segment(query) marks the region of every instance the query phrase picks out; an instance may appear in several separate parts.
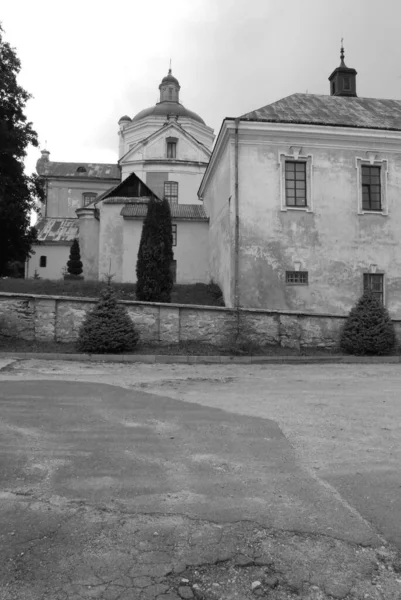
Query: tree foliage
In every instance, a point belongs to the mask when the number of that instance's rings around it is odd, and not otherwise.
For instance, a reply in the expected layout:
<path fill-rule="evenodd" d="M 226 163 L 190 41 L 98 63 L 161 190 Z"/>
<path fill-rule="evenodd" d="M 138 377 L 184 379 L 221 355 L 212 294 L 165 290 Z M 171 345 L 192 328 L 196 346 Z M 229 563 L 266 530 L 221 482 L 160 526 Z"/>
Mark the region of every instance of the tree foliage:
<path fill-rule="evenodd" d="M 67 263 L 67 267 L 69 275 L 74 275 L 78 276 L 82 274 L 83 270 L 83 265 L 81 260 L 79 242 L 77 238 L 75 238 L 71 245 L 69 259 Z"/>
<path fill-rule="evenodd" d="M 362 296 L 354 307 L 352 308 L 343 328 L 341 336 L 340 345 L 341 349 L 347 353 L 359 355 L 372 354 L 382 355 L 387 354 L 394 348 L 395 342 L 395 333 L 394 326 L 386 309 L 371 291 L 367 290 Z"/>
<path fill-rule="evenodd" d="M 173 286 L 173 278 L 171 269 L 173 258 L 173 244 L 172 227 L 170 207 L 167 200 L 151 199 L 148 205 L 148 210 L 143 225 L 137 260 L 136 271 L 137 277 L 136 296 L 138 300 L 152 302 L 163 302 L 167 303 L 171 301 L 171 293 Z"/>
<path fill-rule="evenodd" d="M 79 331 L 79 335 L 77 345 L 77 349 L 82 352 L 89 353 L 118 353 L 131 351 L 135 348 L 139 340 L 139 336 L 124 306 L 118 303 L 115 293 L 109 283 L 101 292 L 99 301 L 91 312 L 87 314 Z"/>
<path fill-rule="evenodd" d="M 25 174 L 23 161 L 28 145 L 38 146 L 37 135 L 24 113 L 26 103 L 31 96 L 17 82 L 17 76 L 20 71 L 21 65 L 14 49 L 3 38 L 3 30 L 0 24 L 0 276 L 7 274 L 9 262 L 18 261 L 24 261 L 31 253 L 31 247 L 36 238 L 36 229 L 30 226 L 30 212 L 36 208 L 35 201 L 39 200 L 43 201 L 43 185 L 40 179 L 36 174 L 29 176 Z"/>

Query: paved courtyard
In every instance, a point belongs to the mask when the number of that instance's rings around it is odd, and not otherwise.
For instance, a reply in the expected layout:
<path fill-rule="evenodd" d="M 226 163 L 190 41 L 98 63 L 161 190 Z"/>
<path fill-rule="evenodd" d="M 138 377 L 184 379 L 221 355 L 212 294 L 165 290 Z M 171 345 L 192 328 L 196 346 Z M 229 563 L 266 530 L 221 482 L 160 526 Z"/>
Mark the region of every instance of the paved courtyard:
<path fill-rule="evenodd" d="M 401 372 L 398 365 L 215 365 L 163 365 L 59 362 L 38 360 L 16 361 L 0 360 L 0 598 L 6 600 L 72 599 L 127 600 L 196 598 L 218 600 L 257 598 L 324 600 L 328 598 L 370 599 L 401 599 L 401 563 L 397 555 L 401 548 Z"/>

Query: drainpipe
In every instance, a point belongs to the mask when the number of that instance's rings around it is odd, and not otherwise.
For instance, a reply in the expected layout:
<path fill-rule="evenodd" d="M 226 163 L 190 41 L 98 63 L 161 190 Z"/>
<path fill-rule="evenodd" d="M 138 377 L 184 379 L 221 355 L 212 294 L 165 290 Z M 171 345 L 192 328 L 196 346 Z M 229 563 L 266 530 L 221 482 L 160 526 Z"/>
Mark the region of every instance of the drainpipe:
<path fill-rule="evenodd" d="M 234 238 L 234 306 L 236 310 L 237 328 L 236 337 L 238 338 L 240 331 L 239 295 L 239 167 L 239 136 L 238 132 L 240 119 L 235 119 L 235 152 L 234 156 L 235 164 L 235 170 L 234 175 L 235 179 L 234 192 L 235 227 Z"/>

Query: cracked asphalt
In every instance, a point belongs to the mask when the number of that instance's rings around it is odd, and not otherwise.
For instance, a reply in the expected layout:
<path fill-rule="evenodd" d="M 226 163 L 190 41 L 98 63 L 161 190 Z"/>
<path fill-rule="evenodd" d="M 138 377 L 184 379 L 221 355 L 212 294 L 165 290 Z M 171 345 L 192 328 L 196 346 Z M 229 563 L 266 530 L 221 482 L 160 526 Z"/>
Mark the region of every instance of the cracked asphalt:
<path fill-rule="evenodd" d="M 0 600 L 84 599 L 115 600 L 175 600 L 182 599 L 229 600 L 256 598 L 322 600 L 341 598 L 352 600 L 401 599 L 401 593 L 400 414 L 399 392 L 401 380 L 397 365 L 373 365 L 354 365 L 250 366 L 85 364 L 34 360 L 0 360 Z"/>

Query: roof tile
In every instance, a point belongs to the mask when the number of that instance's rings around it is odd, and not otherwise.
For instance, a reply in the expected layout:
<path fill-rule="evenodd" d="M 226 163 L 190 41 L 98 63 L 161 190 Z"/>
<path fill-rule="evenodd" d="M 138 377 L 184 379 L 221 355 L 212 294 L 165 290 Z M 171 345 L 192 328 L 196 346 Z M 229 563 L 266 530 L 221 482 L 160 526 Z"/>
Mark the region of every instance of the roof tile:
<path fill-rule="evenodd" d="M 58 177 L 91 178 L 89 179 L 112 179 L 119 180 L 121 179 L 120 170 L 117 164 L 95 163 L 56 162 L 40 159 L 37 162 L 37 170 L 38 174 L 43 176 Z M 79 167 L 86 170 L 82 172 L 78 171 Z"/>
<path fill-rule="evenodd" d="M 38 240 L 43 243 L 54 243 L 62 245 L 69 244 L 78 236 L 79 230 L 79 226 L 78 219 L 58 218 L 43 218 L 38 221 L 35 226 L 38 233 Z"/>
<path fill-rule="evenodd" d="M 207 221 L 209 220 L 202 205 L 182 204 L 174 204 L 170 206 L 172 218 L 176 220 L 184 220 Z M 145 217 L 147 213 L 147 207 L 145 203 L 137 204 L 130 203 L 125 205 L 122 209 L 120 214 L 125 218 L 140 219 Z"/>

